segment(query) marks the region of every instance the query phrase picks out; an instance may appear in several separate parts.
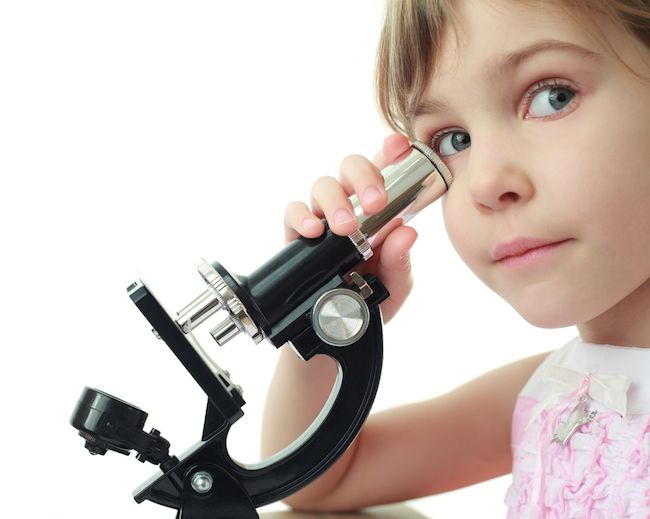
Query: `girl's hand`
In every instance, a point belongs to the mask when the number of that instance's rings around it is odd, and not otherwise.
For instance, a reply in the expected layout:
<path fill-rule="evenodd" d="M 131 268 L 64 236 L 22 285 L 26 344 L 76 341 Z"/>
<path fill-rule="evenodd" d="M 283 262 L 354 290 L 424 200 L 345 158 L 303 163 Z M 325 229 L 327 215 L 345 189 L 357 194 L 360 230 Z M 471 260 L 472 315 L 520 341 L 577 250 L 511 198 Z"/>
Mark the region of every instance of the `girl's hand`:
<path fill-rule="evenodd" d="M 357 229 L 358 223 L 348 197 L 354 194 L 358 196 L 365 214 L 373 214 L 382 210 L 388 202 L 380 170 L 392 163 L 410 147 L 407 138 L 399 134 L 393 134 L 384 140 L 383 148 L 375 157 L 372 162 L 361 156 L 353 155 L 346 158 L 341 162 L 339 181 L 332 177 L 322 177 L 314 183 L 311 193 L 311 210 L 305 203 L 297 201 L 290 203 L 285 210 L 285 239 L 287 243 L 301 235 L 308 238 L 319 237 L 325 230 L 320 218 L 326 218 L 332 232 L 342 236 L 348 236 Z M 381 304 L 383 318 L 386 323 L 395 315 L 406 299 L 412 288 L 412 279 L 409 252 L 418 235 L 413 228 L 402 225 L 393 230 L 386 238 L 380 247 L 373 250 L 374 255 L 360 266 L 360 272 L 372 272 L 381 280 L 391 294 L 389 298 Z"/>

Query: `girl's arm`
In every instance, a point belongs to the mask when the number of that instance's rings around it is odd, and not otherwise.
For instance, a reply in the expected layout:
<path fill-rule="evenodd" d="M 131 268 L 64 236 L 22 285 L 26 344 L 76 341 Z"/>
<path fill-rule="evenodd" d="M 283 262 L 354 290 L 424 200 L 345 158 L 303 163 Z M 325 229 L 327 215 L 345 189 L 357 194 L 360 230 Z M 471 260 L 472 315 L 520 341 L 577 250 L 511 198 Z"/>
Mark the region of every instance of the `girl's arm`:
<path fill-rule="evenodd" d="M 373 505 L 406 500 L 458 488 L 508 473 L 511 469 L 510 431 L 513 409 L 518 394 L 526 382 L 545 357 L 546 353 L 521 360 L 494 370 L 440 397 L 371 415 L 353 444 L 339 460 L 320 478 L 284 501 L 294 508 L 328 511 L 353 510 Z M 266 433 L 263 451 L 267 455 L 284 446 L 308 425 L 319 410 L 334 379 L 334 366 L 322 358 L 303 362 L 290 351 L 285 351 L 276 372 L 265 418 Z"/>
<path fill-rule="evenodd" d="M 398 501 L 458 487 L 508 472 L 510 468 L 510 422 L 516 395 L 541 360 L 541 355 L 489 373 L 440 398 L 370 416 L 355 442 L 328 471 L 317 480 L 285 501 L 294 507 L 325 510 L 344 510 L 393 501 Z M 314 238 L 325 230 L 320 220 L 325 216 L 333 233 L 345 236 L 357 229 L 357 223 L 348 197 L 356 192 L 367 215 L 384 209 L 387 198 L 380 169 L 393 162 L 410 148 L 405 136 L 396 134 L 388 137 L 373 163 L 360 156 L 350 156 L 343 161 L 338 181 L 331 177 L 322 177 L 315 182 L 311 196 L 311 208 L 301 202 L 290 203 L 285 214 L 285 238 L 290 241 L 301 235 Z M 305 362 L 284 347 L 270 389 L 264 414 L 262 453 L 267 458 L 290 443 L 311 424 L 330 393 L 336 374 L 335 363 L 328 357 L 317 357 Z M 389 234 L 370 260 L 364 263 L 364 269 L 377 275 L 391 295 L 381 306 L 384 322 L 388 322 L 401 307 L 413 286 L 408 252 L 417 236 L 412 228 L 400 226 Z"/>

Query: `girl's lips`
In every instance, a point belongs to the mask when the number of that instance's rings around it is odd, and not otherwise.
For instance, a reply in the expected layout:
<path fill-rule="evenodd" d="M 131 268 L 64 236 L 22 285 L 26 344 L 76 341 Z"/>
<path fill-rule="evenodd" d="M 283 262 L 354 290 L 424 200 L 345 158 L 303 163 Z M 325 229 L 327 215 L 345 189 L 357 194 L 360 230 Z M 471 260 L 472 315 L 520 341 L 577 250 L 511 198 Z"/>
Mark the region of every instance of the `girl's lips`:
<path fill-rule="evenodd" d="M 495 248 L 492 254 L 493 259 L 500 264 L 514 267 L 531 264 L 542 256 L 570 240 L 566 239 L 559 240 L 532 238 L 517 238 L 517 239 L 499 244 Z"/>

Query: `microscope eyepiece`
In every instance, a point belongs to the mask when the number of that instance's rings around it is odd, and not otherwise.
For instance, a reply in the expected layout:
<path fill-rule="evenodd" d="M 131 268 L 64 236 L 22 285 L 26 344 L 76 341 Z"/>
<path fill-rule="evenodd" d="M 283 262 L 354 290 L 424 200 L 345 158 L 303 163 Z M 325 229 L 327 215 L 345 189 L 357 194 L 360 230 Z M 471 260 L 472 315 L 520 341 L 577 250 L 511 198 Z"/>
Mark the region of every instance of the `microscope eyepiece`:
<path fill-rule="evenodd" d="M 453 180 L 453 175 L 431 148 L 416 140 L 407 154 L 397 162 L 381 170 L 388 199 L 386 207 L 378 213 L 371 215 L 366 215 L 357 196 L 353 194 L 350 199 L 359 222 L 359 230 L 350 237 L 365 260 L 372 256 L 372 249 L 381 245 L 388 234 L 398 226 L 406 223 L 423 209 L 446 193 Z"/>

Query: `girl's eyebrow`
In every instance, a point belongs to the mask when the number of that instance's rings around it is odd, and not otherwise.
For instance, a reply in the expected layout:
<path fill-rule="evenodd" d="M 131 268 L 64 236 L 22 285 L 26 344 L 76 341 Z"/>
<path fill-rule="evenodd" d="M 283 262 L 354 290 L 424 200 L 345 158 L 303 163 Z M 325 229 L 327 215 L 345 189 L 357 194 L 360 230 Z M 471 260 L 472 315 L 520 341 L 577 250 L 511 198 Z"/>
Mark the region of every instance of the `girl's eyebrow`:
<path fill-rule="evenodd" d="M 488 67 L 487 77 L 494 83 L 501 76 L 512 74 L 518 67 L 533 56 L 540 53 L 550 51 L 559 51 L 572 54 L 577 58 L 592 61 L 601 62 L 604 58 L 602 54 L 573 43 L 551 39 L 543 39 L 532 43 L 521 49 L 517 50 L 495 59 L 492 62 Z"/>
<path fill-rule="evenodd" d="M 487 66 L 484 75 L 490 83 L 496 83 L 500 78 L 510 75 L 525 62 L 534 56 L 543 52 L 558 51 L 570 54 L 579 59 L 598 62 L 602 62 L 604 58 L 602 54 L 573 43 L 552 39 L 541 39 L 522 48 L 491 60 Z M 428 115 L 448 110 L 447 104 L 441 100 L 433 99 L 420 101 L 413 113 L 412 120 L 423 115 Z"/>

